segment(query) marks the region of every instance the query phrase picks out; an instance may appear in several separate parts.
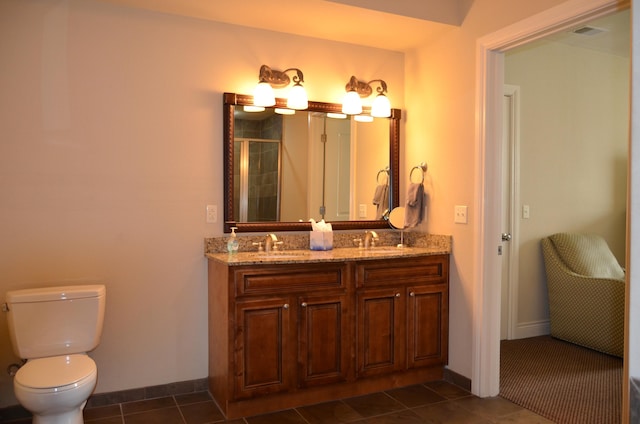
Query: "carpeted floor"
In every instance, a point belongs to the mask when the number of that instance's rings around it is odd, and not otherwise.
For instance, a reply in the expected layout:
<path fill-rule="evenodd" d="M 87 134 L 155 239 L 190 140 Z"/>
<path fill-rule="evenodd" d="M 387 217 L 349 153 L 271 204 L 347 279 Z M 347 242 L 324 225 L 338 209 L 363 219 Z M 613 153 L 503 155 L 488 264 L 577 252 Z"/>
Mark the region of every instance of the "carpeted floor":
<path fill-rule="evenodd" d="M 617 424 L 621 422 L 622 376 L 622 359 L 604 354 L 546 336 L 506 341 L 501 341 L 500 384 L 500 396 L 555 422 L 563 424 Z"/>

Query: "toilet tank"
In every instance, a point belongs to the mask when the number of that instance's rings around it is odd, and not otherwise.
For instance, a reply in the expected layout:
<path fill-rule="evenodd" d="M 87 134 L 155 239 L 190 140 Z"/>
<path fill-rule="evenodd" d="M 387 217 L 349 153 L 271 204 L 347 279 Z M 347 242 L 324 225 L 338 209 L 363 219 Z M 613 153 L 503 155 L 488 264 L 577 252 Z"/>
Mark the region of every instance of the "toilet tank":
<path fill-rule="evenodd" d="M 14 351 L 20 358 L 28 359 L 86 352 L 93 350 L 99 343 L 103 326 L 106 291 L 105 285 L 75 285 L 10 291 L 6 293 L 7 315 L 10 336 Z"/>

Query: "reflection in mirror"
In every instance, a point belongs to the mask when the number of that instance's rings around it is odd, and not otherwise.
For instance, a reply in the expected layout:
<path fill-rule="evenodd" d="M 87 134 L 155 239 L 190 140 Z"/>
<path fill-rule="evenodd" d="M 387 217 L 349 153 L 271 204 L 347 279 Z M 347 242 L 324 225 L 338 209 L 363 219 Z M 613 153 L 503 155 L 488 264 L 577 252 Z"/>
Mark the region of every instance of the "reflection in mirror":
<path fill-rule="evenodd" d="M 388 221 L 389 219 L 389 224 L 392 228 L 401 230 L 401 242 L 396 246 L 400 248 L 404 247 L 404 240 L 405 218 L 405 207 L 400 206 L 393 209 L 389 214 Z"/>
<path fill-rule="evenodd" d="M 236 225 L 240 231 L 266 231 L 305 230 L 310 228 L 309 218 L 331 222 L 334 229 L 365 228 L 384 228 L 388 211 L 398 202 L 399 110 L 395 109 L 390 119 L 376 119 L 368 124 L 348 119 L 331 118 L 331 112 L 340 111 L 340 104 L 310 102 L 308 111 L 299 111 L 291 115 L 277 114 L 272 107 L 260 112 L 245 112 L 243 105 L 251 105 L 252 97 L 225 93 L 225 231 Z"/>

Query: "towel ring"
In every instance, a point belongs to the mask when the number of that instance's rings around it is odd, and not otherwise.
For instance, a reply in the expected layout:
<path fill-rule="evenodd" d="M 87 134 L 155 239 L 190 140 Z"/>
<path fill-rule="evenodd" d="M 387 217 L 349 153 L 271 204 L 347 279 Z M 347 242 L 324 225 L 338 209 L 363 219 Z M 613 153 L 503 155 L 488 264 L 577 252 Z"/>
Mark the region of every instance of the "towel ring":
<path fill-rule="evenodd" d="M 379 170 L 376 176 L 376 181 L 379 185 L 380 184 L 379 177 L 381 173 L 383 173 L 387 175 L 387 182 L 389 178 L 389 169 L 388 167 L 380 170 Z"/>
<path fill-rule="evenodd" d="M 413 167 L 410 172 L 410 176 L 409 178 L 411 183 L 413 183 L 412 176 L 414 171 L 416 170 L 420 170 L 422 171 L 420 183 L 424 183 L 424 174 L 425 174 L 427 170 L 427 166 L 425 162 L 421 162 L 421 164 Z"/>

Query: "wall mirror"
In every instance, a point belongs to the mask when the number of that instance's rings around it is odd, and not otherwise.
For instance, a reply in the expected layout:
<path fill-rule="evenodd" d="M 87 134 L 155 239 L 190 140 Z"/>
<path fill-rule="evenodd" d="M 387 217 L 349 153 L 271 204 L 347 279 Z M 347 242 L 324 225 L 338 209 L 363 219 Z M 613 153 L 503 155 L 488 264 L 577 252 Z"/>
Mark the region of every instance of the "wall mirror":
<path fill-rule="evenodd" d="M 275 108 L 286 108 L 286 99 L 276 99 L 276 106 L 259 112 L 247 112 L 245 106 L 253 106 L 253 96 L 225 92 L 223 97 L 224 165 L 224 232 L 230 232 L 230 227 L 237 227 L 239 232 L 305 231 L 311 230 L 310 219 L 330 221 L 334 230 L 388 228 L 387 213 L 399 204 L 399 130 L 401 111 L 393 108 L 391 118 L 377 118 L 372 122 L 356 122 L 353 118 L 335 119 L 332 114 L 341 112 L 341 104 L 309 101 L 309 109 L 290 115 L 276 113 Z"/>

